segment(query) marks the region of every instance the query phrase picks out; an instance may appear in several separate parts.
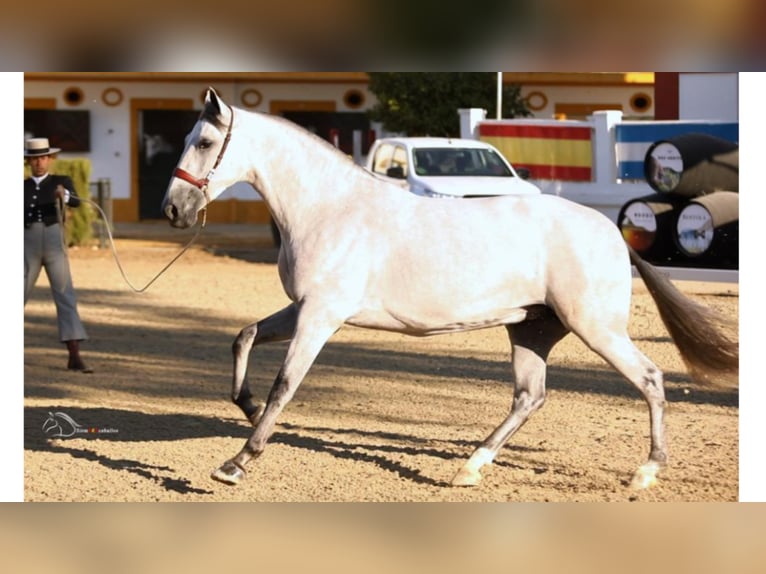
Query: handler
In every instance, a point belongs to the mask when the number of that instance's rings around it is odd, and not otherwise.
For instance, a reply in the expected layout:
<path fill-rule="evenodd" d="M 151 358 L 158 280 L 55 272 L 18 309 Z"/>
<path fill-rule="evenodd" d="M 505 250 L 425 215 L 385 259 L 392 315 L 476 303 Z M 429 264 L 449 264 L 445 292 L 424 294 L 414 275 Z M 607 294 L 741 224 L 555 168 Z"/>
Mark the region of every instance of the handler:
<path fill-rule="evenodd" d="M 59 338 L 66 345 L 69 355 L 67 369 L 92 374 L 92 369 L 86 366 L 80 355 L 80 342 L 88 338 L 77 309 L 77 300 L 72 281 L 63 233 L 65 205 L 75 208 L 81 203 L 70 177 L 49 174 L 49 168 L 59 148 L 51 148 L 47 138 L 33 138 L 26 141 L 24 156 L 31 169 L 31 177 L 24 180 L 24 275 L 25 287 L 24 302 L 25 306 L 43 266 L 48 277 L 54 302 L 56 306 Z"/>

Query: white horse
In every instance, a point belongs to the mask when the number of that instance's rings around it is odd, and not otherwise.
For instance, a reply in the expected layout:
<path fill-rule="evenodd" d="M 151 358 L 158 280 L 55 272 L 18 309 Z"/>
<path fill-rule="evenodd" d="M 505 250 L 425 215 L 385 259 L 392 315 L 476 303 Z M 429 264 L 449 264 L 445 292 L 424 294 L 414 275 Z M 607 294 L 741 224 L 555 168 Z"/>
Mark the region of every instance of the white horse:
<path fill-rule="evenodd" d="M 667 457 L 663 422 L 664 394 L 662 373 L 632 342 L 627 333 L 632 284 L 631 261 L 637 266 L 692 374 L 710 378 L 738 373 L 738 344 L 719 332 L 714 313 L 686 298 L 655 269 L 628 250 L 615 224 L 594 210 L 552 195 L 446 200 L 424 199 L 374 177 L 326 142 L 283 118 L 227 106 L 211 88 L 199 119 L 186 138 L 185 147 L 161 207 L 174 227 L 185 228 L 195 224 L 199 213 L 228 186 L 248 181 L 264 198 L 283 236 L 277 269 L 291 305 L 243 329 L 233 342 L 233 400 L 256 428 L 240 452 L 211 474 L 214 479 L 236 485 L 245 475 L 245 464 L 262 453 L 279 417 L 328 339 L 344 324 L 423 336 L 504 325 L 511 339 L 514 392 L 510 413 L 472 454 L 451 481 L 453 485 L 476 485 L 481 479 L 480 470 L 545 401 L 546 358 L 554 345 L 572 331 L 638 388 L 649 405 L 651 440 L 648 461 L 633 474 L 634 487 L 650 486 Z M 290 340 L 288 351 L 265 404 L 254 403 L 246 380 L 248 357 L 254 344 Z"/>
<path fill-rule="evenodd" d="M 165 138 L 162 134 L 144 134 L 143 139 L 145 160 L 147 165 L 151 166 L 155 157 L 158 155 L 163 153 L 168 154 L 173 152 L 174 148 Z"/>

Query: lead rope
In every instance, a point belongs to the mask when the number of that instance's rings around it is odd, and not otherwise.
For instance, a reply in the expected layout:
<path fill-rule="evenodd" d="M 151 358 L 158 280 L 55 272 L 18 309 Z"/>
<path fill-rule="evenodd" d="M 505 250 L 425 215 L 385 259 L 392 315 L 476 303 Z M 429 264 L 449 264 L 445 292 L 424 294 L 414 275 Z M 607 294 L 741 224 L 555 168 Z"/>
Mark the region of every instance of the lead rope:
<path fill-rule="evenodd" d="M 211 201 L 208 195 L 207 190 L 209 179 L 220 164 L 224 153 L 229 144 L 234 120 L 234 109 L 230 107 L 231 115 L 225 138 L 221 149 L 212 168 L 204 180 L 198 180 L 182 169 L 177 167 L 174 171 L 173 175 L 193 184 L 200 189 L 206 201 L 201 225 L 193 237 L 171 261 L 164 267 L 142 288 L 135 287 L 127 276 L 120 262 L 109 225 L 105 214 L 99 205 L 91 200 L 84 198 L 79 199 L 95 207 L 101 215 L 109 237 L 110 246 L 117 265 L 123 278 L 133 291 L 137 293 L 142 293 L 150 286 L 176 261 L 184 254 L 197 238 L 206 223 L 207 206 Z M 61 221 L 63 221 L 62 213 L 58 213 Z M 62 243 L 64 243 L 64 238 L 62 229 Z"/>
<path fill-rule="evenodd" d="M 55 202 L 57 221 L 59 225 L 60 233 L 60 238 L 63 250 L 66 254 L 68 248 L 65 236 L 65 223 L 63 206 L 64 204 L 63 200 L 59 198 L 56 198 L 54 204 Z"/>
<path fill-rule="evenodd" d="M 119 270 L 124 280 L 133 291 L 137 293 L 143 293 L 173 264 L 183 255 L 196 240 L 206 223 L 207 205 L 203 209 L 203 216 L 201 225 L 197 230 L 195 234 L 176 256 L 159 271 L 144 287 L 140 288 L 135 287 L 129 279 L 122 266 L 115 246 L 113 237 L 105 214 L 101 207 L 95 202 L 89 199 L 80 197 L 79 199 L 95 207 L 100 214 L 108 234 L 110 247 Z"/>

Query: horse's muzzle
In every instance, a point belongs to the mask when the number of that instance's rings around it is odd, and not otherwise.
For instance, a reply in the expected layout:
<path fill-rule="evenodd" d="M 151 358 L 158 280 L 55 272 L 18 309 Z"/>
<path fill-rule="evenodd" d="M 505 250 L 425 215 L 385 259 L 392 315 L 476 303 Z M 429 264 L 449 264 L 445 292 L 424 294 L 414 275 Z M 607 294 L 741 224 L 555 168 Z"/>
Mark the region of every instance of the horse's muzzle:
<path fill-rule="evenodd" d="M 196 212 L 192 211 L 181 211 L 176 204 L 171 201 L 165 201 L 161 207 L 162 211 L 168 219 L 171 226 L 178 228 L 186 228 L 190 227 L 196 223 Z"/>

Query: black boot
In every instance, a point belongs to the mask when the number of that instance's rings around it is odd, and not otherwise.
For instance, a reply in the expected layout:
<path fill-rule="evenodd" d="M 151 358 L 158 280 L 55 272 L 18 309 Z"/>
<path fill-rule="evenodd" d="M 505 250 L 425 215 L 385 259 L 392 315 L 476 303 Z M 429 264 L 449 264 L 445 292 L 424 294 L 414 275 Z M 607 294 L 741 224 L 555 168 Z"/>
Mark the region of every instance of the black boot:
<path fill-rule="evenodd" d="M 69 353 L 68 368 L 69 370 L 73 370 L 85 373 L 93 373 L 93 369 L 87 367 L 80 356 L 79 347 L 79 340 L 71 340 L 65 342 Z"/>

